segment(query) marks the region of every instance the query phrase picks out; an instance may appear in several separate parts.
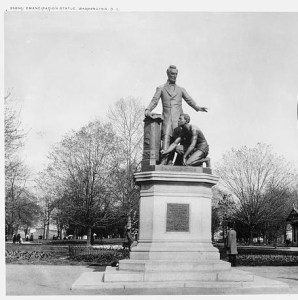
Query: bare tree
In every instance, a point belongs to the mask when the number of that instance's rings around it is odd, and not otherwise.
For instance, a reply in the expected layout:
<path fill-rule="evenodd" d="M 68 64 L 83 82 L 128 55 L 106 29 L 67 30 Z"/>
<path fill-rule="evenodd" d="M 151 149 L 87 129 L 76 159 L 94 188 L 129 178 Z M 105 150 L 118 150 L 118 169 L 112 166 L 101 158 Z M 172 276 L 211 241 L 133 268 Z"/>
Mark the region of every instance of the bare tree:
<path fill-rule="evenodd" d="M 46 171 L 54 185 L 51 187 L 55 189 L 57 203 L 57 207 L 64 212 L 63 216 L 75 225 L 86 228 L 87 234 L 87 243 L 91 244 L 91 232 L 93 228 L 110 224 L 113 220 L 113 200 L 112 193 L 114 188 L 113 175 L 114 171 L 119 166 L 116 157 L 118 146 L 117 139 L 110 124 L 103 124 L 98 121 L 94 121 L 83 127 L 77 132 L 73 131 L 64 137 L 60 143 L 53 148 L 49 155 L 51 162 Z"/>
<path fill-rule="evenodd" d="M 268 190 L 264 198 L 264 202 L 268 203 L 268 210 L 267 214 L 272 217 L 266 218 L 264 222 L 259 224 L 258 228 L 264 239 L 268 243 L 273 242 L 276 244 L 279 237 L 283 237 L 284 240 L 286 240 L 286 230 L 287 224 L 286 219 L 292 207 L 293 203 L 293 196 L 297 192 L 290 187 L 277 188 L 272 186 Z"/>
<path fill-rule="evenodd" d="M 51 224 L 52 214 L 53 210 L 57 207 L 57 200 L 59 197 L 59 189 L 55 188 L 56 183 L 53 179 L 48 172 L 44 171 L 45 172 L 40 172 L 38 178 L 35 180 L 36 184 L 35 189 L 38 194 L 39 202 L 42 209 L 41 220 L 42 221 L 44 230 L 43 235 L 43 239 L 47 240 L 49 238 L 50 222 Z"/>
<path fill-rule="evenodd" d="M 18 232 L 20 226 L 24 226 L 26 228 L 33 226 L 37 221 L 40 214 L 40 208 L 38 204 L 37 200 L 34 194 L 26 187 L 27 181 L 29 177 L 29 173 L 28 169 L 24 166 L 22 162 L 15 160 L 13 164 L 12 161 L 9 170 L 6 174 L 5 189 L 5 220 L 8 237 L 11 238 L 12 234 Z"/>
<path fill-rule="evenodd" d="M 16 210 L 17 214 L 18 224 L 22 227 L 23 227 L 25 235 L 29 233 L 30 228 L 34 227 L 39 222 L 41 214 L 41 208 L 35 195 L 30 192 L 31 191 L 26 190 L 23 194 L 19 205 Z"/>
<path fill-rule="evenodd" d="M 143 129 L 144 107 L 140 104 L 140 100 L 132 97 L 126 97 L 128 98 L 123 98 L 116 102 L 114 106 L 109 109 L 107 116 L 109 120 L 112 124 L 113 128 L 117 135 L 120 141 L 121 149 L 122 160 L 126 167 L 128 167 L 135 162 L 140 162 L 142 158 Z"/>
<path fill-rule="evenodd" d="M 235 210 L 236 208 L 235 202 L 231 194 L 228 193 L 228 192 L 221 189 L 216 185 L 212 189 L 212 239 L 214 239 L 214 235 L 215 231 L 219 229 L 221 227 L 223 235 L 223 240 L 225 239 L 227 228 L 228 223 L 234 221 Z"/>
<path fill-rule="evenodd" d="M 16 233 L 20 225 L 24 225 L 25 220 L 34 219 L 31 211 L 38 211 L 35 197 L 29 191 L 26 186 L 28 180 L 30 175 L 29 171 L 19 157 L 19 150 L 23 147 L 25 134 L 21 126 L 19 115 L 15 107 L 15 102 L 11 93 L 12 92 L 8 92 L 4 99 L 5 109 L 4 127 L 5 147 L 5 219 L 8 236 L 10 238 L 14 232 Z"/>
<path fill-rule="evenodd" d="M 273 153 L 271 147 L 267 145 L 258 143 L 256 147 L 252 148 L 244 147 L 238 150 L 234 149 L 222 156 L 222 162 L 216 167 L 215 173 L 221 177 L 220 185 L 237 198 L 237 205 L 234 214 L 239 221 L 248 226 L 250 233 L 250 242 L 252 242 L 253 232 L 257 226 L 273 219 L 280 214 L 280 209 L 284 195 L 286 190 L 294 184 L 297 179 L 297 172 L 284 158 Z"/>
<path fill-rule="evenodd" d="M 12 94 L 10 90 L 4 98 L 5 112 L 4 127 L 5 147 L 6 170 L 9 166 L 10 161 L 20 148 L 22 148 L 24 144 L 24 139 L 25 135 L 24 131 L 21 127 L 21 123 L 19 117 L 19 112 L 15 108 L 15 103 Z"/>
<path fill-rule="evenodd" d="M 134 183 L 133 174 L 140 169 L 139 168 L 142 157 L 143 131 L 144 109 L 140 100 L 132 97 L 127 97 L 116 102 L 114 106 L 110 108 L 107 115 L 119 139 L 120 144 L 119 159 L 119 168 L 117 173 L 115 174 L 117 178 L 116 182 L 117 186 L 115 190 L 115 198 L 121 203 L 122 211 L 126 216 L 128 224 L 131 224 L 131 219 L 133 215 L 136 215 L 136 211 L 138 211 L 139 189 Z"/>

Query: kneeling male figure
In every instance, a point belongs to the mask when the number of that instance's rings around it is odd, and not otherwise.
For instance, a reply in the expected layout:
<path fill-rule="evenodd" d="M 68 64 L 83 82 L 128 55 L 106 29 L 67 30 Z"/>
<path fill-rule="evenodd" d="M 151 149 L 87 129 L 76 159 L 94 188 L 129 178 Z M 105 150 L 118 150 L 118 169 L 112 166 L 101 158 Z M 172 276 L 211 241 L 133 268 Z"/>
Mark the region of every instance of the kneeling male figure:
<path fill-rule="evenodd" d="M 201 130 L 196 126 L 190 124 L 190 115 L 182 113 L 179 118 L 178 123 L 178 127 L 174 131 L 173 137 L 174 141 L 168 148 L 167 150 L 161 150 L 162 160 L 161 164 L 172 164 L 175 152 L 177 153 L 177 157 L 175 161 L 175 165 L 194 166 L 201 166 L 203 162 L 201 160 L 207 157 L 209 150 L 209 146 L 205 137 Z"/>

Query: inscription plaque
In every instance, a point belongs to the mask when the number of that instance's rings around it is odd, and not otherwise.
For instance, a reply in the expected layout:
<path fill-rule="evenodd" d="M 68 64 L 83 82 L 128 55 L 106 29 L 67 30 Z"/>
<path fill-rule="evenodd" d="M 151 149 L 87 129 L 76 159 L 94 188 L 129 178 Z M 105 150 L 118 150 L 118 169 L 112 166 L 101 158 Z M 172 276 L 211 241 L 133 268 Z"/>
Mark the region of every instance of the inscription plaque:
<path fill-rule="evenodd" d="M 169 232 L 188 232 L 189 230 L 189 204 L 184 204 L 168 203 L 167 206 L 167 212 L 166 231 Z"/>

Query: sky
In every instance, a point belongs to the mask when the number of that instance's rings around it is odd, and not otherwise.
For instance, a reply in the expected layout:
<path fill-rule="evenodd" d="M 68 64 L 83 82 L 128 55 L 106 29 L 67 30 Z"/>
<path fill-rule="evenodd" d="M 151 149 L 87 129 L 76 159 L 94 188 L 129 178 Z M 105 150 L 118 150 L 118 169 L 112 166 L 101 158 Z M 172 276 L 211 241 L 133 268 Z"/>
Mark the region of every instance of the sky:
<path fill-rule="evenodd" d="M 298 13 L 268 12 L 131 12 L 35 12 L 7 11 L 4 15 L 4 71 L 5 91 L 12 90 L 21 112 L 20 116 L 23 127 L 28 131 L 22 157 L 34 175 L 47 166 L 47 155 L 52 145 L 59 142 L 63 136 L 72 129 L 76 130 L 95 118 L 106 119 L 107 110 L 121 98 L 132 96 L 138 98 L 142 105 L 147 106 L 152 98 L 156 88 L 167 81 L 166 70 L 173 63 L 179 70 L 177 84 L 185 88 L 199 106 L 208 107 L 208 113 L 197 112 L 183 102 L 183 110 L 191 116 L 191 123 L 197 125 L 203 132 L 210 146 L 209 156 L 213 167 L 222 160 L 222 155 L 233 148 L 237 149 L 245 145 L 253 148 L 258 142 L 272 145 L 274 151 L 298 168 L 297 98 L 298 86 Z M 154 112 L 161 113 L 162 108 L 160 103 Z"/>

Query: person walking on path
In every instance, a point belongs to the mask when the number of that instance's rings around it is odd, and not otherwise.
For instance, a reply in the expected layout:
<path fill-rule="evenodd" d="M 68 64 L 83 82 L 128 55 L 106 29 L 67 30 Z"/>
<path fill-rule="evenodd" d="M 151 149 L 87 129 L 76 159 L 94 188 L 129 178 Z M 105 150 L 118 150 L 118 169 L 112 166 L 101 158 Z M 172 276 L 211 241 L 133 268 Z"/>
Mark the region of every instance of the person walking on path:
<path fill-rule="evenodd" d="M 235 267 L 236 265 L 236 255 L 238 254 L 237 249 L 237 238 L 236 231 L 231 227 L 230 227 L 228 232 L 227 241 L 227 253 L 229 257 L 229 262 L 230 262 L 232 267 Z"/>

